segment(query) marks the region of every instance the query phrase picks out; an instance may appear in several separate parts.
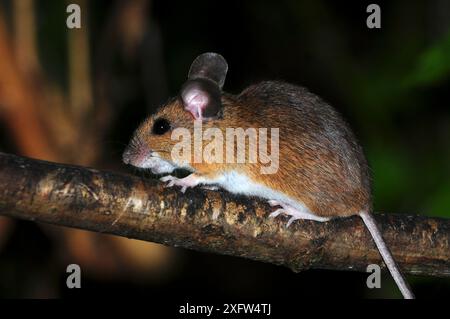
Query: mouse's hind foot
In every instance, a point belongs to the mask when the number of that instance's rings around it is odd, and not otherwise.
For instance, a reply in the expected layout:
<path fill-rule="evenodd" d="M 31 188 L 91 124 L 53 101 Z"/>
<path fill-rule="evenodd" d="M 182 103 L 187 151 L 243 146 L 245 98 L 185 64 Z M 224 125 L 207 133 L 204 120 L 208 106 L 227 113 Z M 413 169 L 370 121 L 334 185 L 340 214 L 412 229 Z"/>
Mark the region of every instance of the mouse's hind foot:
<path fill-rule="evenodd" d="M 282 208 L 277 209 L 269 215 L 269 218 L 274 218 L 281 214 L 287 215 L 291 217 L 286 225 L 288 227 L 296 220 L 301 219 L 306 220 L 310 220 L 322 222 L 328 221 L 331 218 L 317 216 L 312 213 L 305 207 L 299 207 L 302 209 L 299 209 L 288 204 L 274 200 L 269 200 L 268 202 L 270 206 L 281 206 Z"/>

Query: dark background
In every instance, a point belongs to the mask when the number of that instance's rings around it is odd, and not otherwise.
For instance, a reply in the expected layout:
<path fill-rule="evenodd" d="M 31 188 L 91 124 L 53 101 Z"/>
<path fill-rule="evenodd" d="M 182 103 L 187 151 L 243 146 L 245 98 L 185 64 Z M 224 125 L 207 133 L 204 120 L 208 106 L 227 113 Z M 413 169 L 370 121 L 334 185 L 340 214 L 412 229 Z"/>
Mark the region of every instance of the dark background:
<path fill-rule="evenodd" d="M 66 1 L 2 1 L 0 5 L 0 99 L 0 150 L 37 158 L 130 172 L 121 162 L 121 153 L 136 126 L 161 103 L 177 93 L 185 79 L 191 62 L 198 54 L 208 51 L 220 52 L 227 60 L 230 67 L 224 90 L 236 94 L 248 85 L 261 80 L 283 80 L 307 87 L 337 108 L 348 120 L 365 149 L 374 176 L 374 203 L 376 211 L 450 217 L 450 1 L 376 1 L 381 8 L 381 29 L 368 29 L 366 23 L 368 1 L 140 1 L 72 1 L 81 4 L 83 20 L 82 31 L 66 29 Z M 385 273 L 380 290 L 369 290 L 365 284 L 367 274 L 353 272 L 312 270 L 296 274 L 285 268 L 231 257 L 201 253 L 51 226 L 1 218 L 0 223 L 0 297 L 64 297 L 83 296 L 124 297 L 141 296 L 153 300 L 203 300 L 213 298 L 224 302 L 249 298 L 266 301 L 306 297 L 395 298 L 400 296 L 391 278 Z M 409 280 L 418 298 L 449 298 L 450 280 L 412 276 Z M 65 287 L 66 267 L 70 263 L 80 264 L 82 271 L 82 289 L 70 290 Z"/>

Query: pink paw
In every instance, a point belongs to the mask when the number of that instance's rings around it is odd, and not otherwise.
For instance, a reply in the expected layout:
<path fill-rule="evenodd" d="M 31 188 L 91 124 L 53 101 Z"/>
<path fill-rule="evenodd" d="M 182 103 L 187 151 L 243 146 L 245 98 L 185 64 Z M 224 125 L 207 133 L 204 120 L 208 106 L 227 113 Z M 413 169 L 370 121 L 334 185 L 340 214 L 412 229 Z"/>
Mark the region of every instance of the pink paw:
<path fill-rule="evenodd" d="M 280 206 L 282 207 L 277 209 L 269 215 L 269 218 L 274 218 L 281 214 L 287 215 L 291 217 L 285 226 L 288 227 L 296 220 L 302 219 L 303 220 L 311 220 L 321 222 L 329 221 L 329 217 L 323 217 L 317 216 L 310 212 L 307 208 L 303 207 L 303 209 L 298 209 L 288 204 L 283 203 L 275 200 L 269 200 L 268 203 L 271 206 Z"/>
<path fill-rule="evenodd" d="M 282 208 L 278 208 L 273 212 L 269 214 L 269 218 L 274 218 L 280 215 L 281 214 L 290 215 L 289 212 Z M 286 228 L 288 228 L 292 223 L 294 221 L 301 218 L 299 218 L 294 216 L 292 216 L 289 220 L 286 225 Z M 271 205 L 274 206 L 278 206 L 276 205 Z"/>
<path fill-rule="evenodd" d="M 284 209 L 280 208 L 276 210 L 269 214 L 269 218 L 274 218 L 281 214 L 286 214 L 286 211 Z"/>
<path fill-rule="evenodd" d="M 189 188 L 197 186 L 199 182 L 198 181 L 194 176 L 190 175 L 184 178 L 180 179 L 176 177 L 169 175 L 161 178 L 160 177 L 160 181 L 164 182 L 168 182 L 166 186 L 166 187 L 179 186 L 181 187 L 181 192 L 183 193 L 185 192 L 187 188 Z"/>
<path fill-rule="evenodd" d="M 281 203 L 275 200 L 269 200 L 267 201 L 269 205 L 273 207 L 274 206 L 283 206 Z"/>

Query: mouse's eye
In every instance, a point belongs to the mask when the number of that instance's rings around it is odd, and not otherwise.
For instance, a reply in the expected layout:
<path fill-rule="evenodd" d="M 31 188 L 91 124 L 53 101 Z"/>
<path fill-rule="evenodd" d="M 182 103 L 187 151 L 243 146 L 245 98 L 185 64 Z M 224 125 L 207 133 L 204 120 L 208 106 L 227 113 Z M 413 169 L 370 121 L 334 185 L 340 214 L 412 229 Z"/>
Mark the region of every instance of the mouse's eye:
<path fill-rule="evenodd" d="M 157 118 L 159 119 L 156 119 L 153 125 L 152 132 L 153 133 L 157 135 L 161 135 L 165 133 L 169 130 L 171 126 L 169 121 L 167 119 L 161 118 Z"/>

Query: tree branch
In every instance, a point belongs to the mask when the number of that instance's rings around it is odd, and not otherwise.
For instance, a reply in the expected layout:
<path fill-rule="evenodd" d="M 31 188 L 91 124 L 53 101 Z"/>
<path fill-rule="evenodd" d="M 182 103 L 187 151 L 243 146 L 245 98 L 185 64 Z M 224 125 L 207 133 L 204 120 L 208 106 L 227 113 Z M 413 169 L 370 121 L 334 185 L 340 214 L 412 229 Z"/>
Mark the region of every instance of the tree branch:
<path fill-rule="evenodd" d="M 358 217 L 339 219 L 324 223 L 309 221 L 298 221 L 286 229 L 286 218 L 268 219 L 271 209 L 264 201 L 236 196 L 223 192 L 192 189 L 183 194 L 177 189 L 165 188 L 157 181 L 140 177 L 34 160 L 0 153 L 0 214 L 34 221 L 79 228 L 160 243 L 167 245 L 236 256 L 287 266 L 295 271 L 312 268 L 365 271 L 368 264 L 381 263 L 380 257 L 365 226 Z M 406 273 L 450 277 L 450 219 L 403 215 L 377 215 L 376 219 L 382 229 L 384 237 L 402 268 Z"/>

